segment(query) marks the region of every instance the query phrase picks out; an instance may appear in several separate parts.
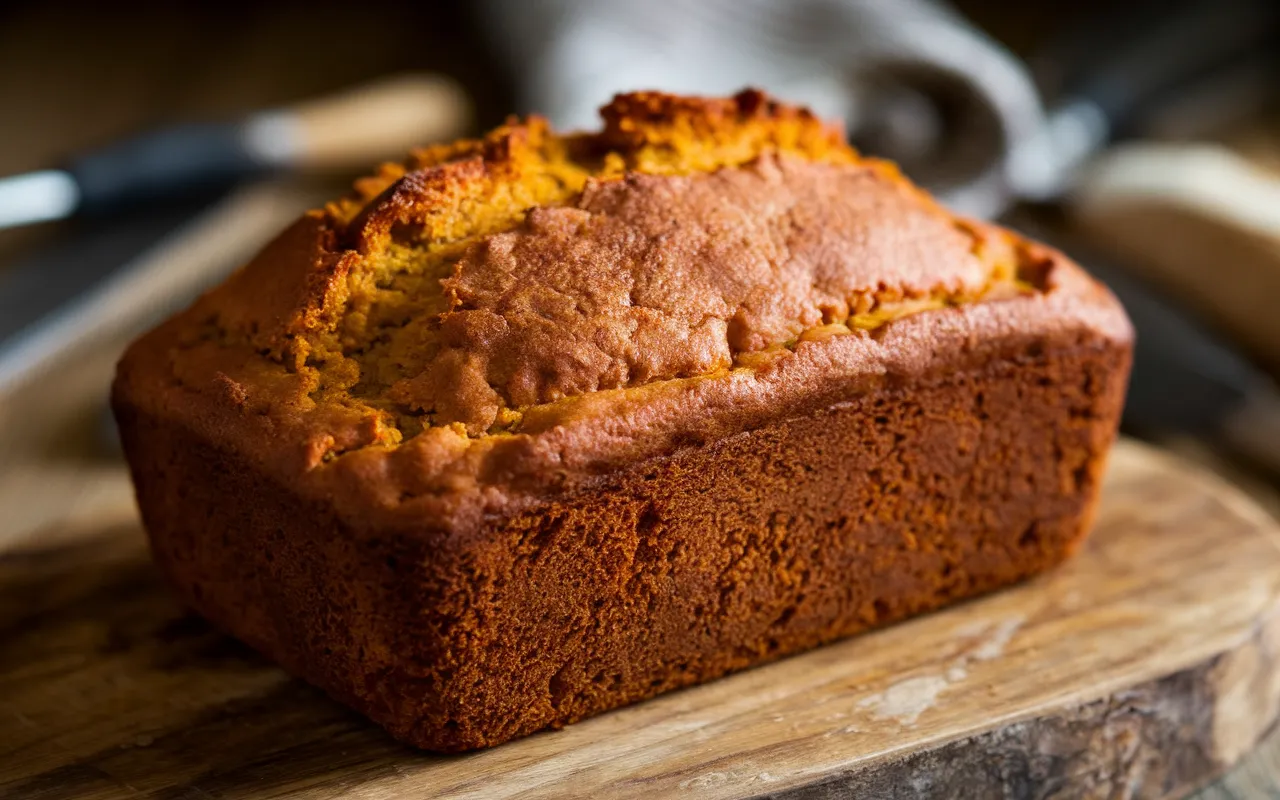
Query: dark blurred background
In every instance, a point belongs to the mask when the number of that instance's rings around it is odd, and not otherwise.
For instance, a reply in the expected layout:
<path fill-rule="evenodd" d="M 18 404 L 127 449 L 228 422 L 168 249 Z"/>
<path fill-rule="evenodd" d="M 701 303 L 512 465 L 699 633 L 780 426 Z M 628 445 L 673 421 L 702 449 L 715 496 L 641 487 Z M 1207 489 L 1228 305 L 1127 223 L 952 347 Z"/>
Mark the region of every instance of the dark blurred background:
<path fill-rule="evenodd" d="M 229 115 L 298 100 L 403 70 L 438 70 L 462 81 L 475 101 L 477 129 L 493 125 L 515 108 L 514 80 L 493 43 L 485 35 L 473 3 L 368 1 L 359 3 L 254 2 L 109 4 L 57 1 L 8 3 L 0 7 L 0 108 L 5 109 L 0 130 L 0 175 L 47 165 L 72 152 L 148 126 L 177 120 Z M 1091 0 L 1021 3 L 971 0 L 954 4 L 1015 51 L 1030 54 L 1060 23 L 1105 9 L 1113 3 Z"/>
<path fill-rule="evenodd" d="M 517 83 L 527 65 L 513 63 L 511 48 L 496 40 L 492 19 L 504 4 L 461 3 L 368 1 L 355 4 L 285 2 L 151 3 L 108 4 L 56 1 L 0 3 L 0 176 L 50 166 L 80 152 L 153 127 L 185 121 L 230 118 L 262 108 L 286 105 L 408 70 L 441 73 L 459 81 L 474 107 L 472 131 L 487 129 L 513 111 L 526 111 Z M 1121 5 L 1100 0 L 1046 0 L 1036 3 L 962 0 L 949 4 L 1019 57 L 1033 58 L 1074 29 L 1095 30 L 1101 41 Z M 55 225 L 0 233 L 0 266 L 16 258 L 24 246 L 59 233 Z M 1158 18 L 1168 4 L 1146 2 L 1151 17 Z M 1041 69 L 1036 77 L 1052 76 L 1052 69 Z"/>
<path fill-rule="evenodd" d="M 586 3 L 569 0 L 344 4 L 226 0 L 218 3 L 11 3 L 0 6 L 0 421 L 55 395 L 101 395 L 115 356 L 127 338 L 225 274 L 299 210 L 340 192 L 355 176 L 414 142 L 480 132 L 514 112 L 546 112 L 558 126 L 591 125 L 592 109 L 617 89 L 650 87 L 721 94 L 751 83 L 845 121 L 855 145 L 892 159 L 963 214 L 991 217 L 1063 247 L 1112 286 L 1135 317 L 1140 345 L 1125 430 L 1154 440 L 1194 442 L 1271 482 L 1280 471 L 1280 316 L 1270 310 L 1280 295 L 1280 68 L 1280 4 L 1266 0 L 1182 0 L 1178 2 L 849 0 Z M 136 146 L 129 158 L 164 150 L 162 191 L 141 200 L 112 195 L 70 221 L 40 221 L 31 191 L 2 178 L 29 172 L 65 181 L 48 170 L 138 134 L 186 123 L 222 122 L 351 92 L 406 74 L 418 81 L 412 102 L 432 107 L 414 119 L 398 118 L 394 101 L 325 117 L 328 135 L 354 139 L 314 170 L 288 161 L 258 172 L 226 154 L 226 130 Z M 94 451 L 113 452 L 100 404 L 85 402 L 77 424 L 56 425 L 61 440 L 89 440 Z M 207 157 L 212 146 L 216 180 L 176 182 L 174 169 Z M 47 388 L 66 362 L 87 376 L 80 390 Z M 23 433 L 0 427 L 0 452 L 25 452 Z M 128 177 L 133 162 L 117 153 L 95 163 Z"/>

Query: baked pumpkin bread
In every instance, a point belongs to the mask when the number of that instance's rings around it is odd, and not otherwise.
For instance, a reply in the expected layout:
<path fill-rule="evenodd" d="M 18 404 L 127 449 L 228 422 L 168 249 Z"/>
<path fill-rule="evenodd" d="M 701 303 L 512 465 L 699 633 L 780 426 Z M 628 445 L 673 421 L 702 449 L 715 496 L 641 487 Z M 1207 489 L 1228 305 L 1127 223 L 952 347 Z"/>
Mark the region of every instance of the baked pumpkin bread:
<path fill-rule="evenodd" d="M 629 93 L 604 108 L 601 132 L 558 136 L 539 118 L 510 122 L 482 139 L 423 149 L 359 182 L 350 196 L 303 216 L 234 276 L 131 346 L 119 367 L 113 403 L 155 557 L 183 599 L 207 618 L 413 745 L 443 752 L 487 747 L 784 656 L 1021 580 L 1066 559 L 1086 534 L 1123 400 L 1132 330 L 1113 296 L 1060 254 L 992 226 L 955 218 L 886 164 L 856 155 L 837 128 L 751 90 L 725 100 Z"/>

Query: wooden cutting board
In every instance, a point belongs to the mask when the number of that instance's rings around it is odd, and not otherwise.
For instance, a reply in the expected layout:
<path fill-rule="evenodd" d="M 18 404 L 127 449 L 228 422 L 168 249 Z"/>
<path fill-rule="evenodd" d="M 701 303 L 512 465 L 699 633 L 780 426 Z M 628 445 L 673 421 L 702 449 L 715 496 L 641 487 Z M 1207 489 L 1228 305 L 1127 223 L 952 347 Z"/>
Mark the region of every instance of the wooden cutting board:
<path fill-rule="evenodd" d="M 65 514 L 7 545 L 0 557 L 0 797 L 155 798 L 398 797 L 534 798 L 679 796 L 705 798 L 1176 796 L 1209 779 L 1244 754 L 1276 718 L 1280 697 L 1280 530 L 1236 489 L 1137 443 L 1122 442 L 1114 454 L 1095 533 L 1080 556 L 1054 573 L 991 597 L 476 755 L 440 757 L 407 750 L 371 725 L 184 612 L 171 598 L 150 562 L 132 508 L 127 480 L 116 465 L 9 475 L 0 485 L 4 498 L 50 496 L 39 487 L 58 486 Z"/>

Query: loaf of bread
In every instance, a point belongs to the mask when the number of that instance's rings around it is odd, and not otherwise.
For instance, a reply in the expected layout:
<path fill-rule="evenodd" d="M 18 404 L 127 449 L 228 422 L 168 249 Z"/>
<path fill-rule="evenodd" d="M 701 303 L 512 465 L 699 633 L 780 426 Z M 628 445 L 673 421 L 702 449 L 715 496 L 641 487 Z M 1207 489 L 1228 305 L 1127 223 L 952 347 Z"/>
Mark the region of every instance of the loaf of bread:
<path fill-rule="evenodd" d="M 358 183 L 351 196 L 306 214 L 231 278 L 134 344 L 120 363 L 113 402 L 154 555 L 184 601 L 211 621 L 413 745 L 443 752 L 483 748 L 785 656 L 1024 579 L 1069 557 L 1086 535 L 1120 411 L 1130 362 L 1131 328 L 1113 296 L 1062 255 L 989 225 L 955 218 L 886 164 L 856 155 L 838 129 L 753 91 L 723 100 L 631 93 L 604 107 L 602 132 L 558 136 L 539 118 L 511 122 L 481 139 L 424 149 Z"/>

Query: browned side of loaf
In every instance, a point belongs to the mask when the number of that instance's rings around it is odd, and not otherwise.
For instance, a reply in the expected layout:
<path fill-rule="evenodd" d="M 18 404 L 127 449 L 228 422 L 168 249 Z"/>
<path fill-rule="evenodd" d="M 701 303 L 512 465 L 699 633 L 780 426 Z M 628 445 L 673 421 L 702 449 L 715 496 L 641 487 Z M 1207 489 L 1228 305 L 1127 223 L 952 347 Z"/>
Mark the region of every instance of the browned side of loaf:
<path fill-rule="evenodd" d="M 478 519 L 468 537 L 452 538 L 411 530 L 352 531 L 330 511 L 269 480 L 239 456 L 118 398 L 117 410 L 155 555 L 185 600 L 210 619 L 412 744 L 437 751 L 459 751 L 492 745 L 725 674 L 1018 581 L 1058 563 L 1078 546 L 1089 525 L 1107 449 L 1115 433 L 1129 360 L 1127 343 L 1093 338 L 1059 347 L 1010 340 L 1006 357 L 976 371 L 909 386 L 890 384 L 815 415 L 782 421 L 707 445 L 695 444 L 506 518 Z"/>

